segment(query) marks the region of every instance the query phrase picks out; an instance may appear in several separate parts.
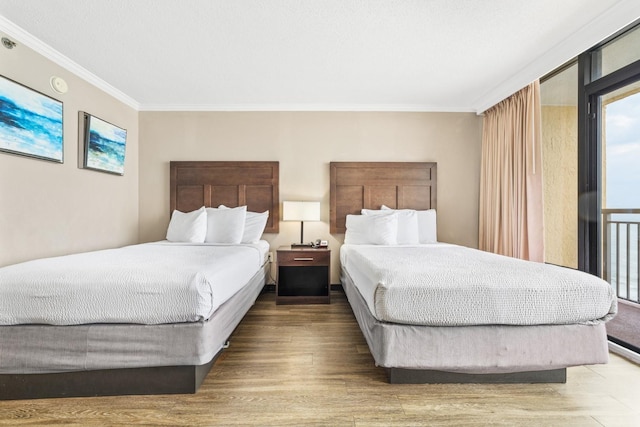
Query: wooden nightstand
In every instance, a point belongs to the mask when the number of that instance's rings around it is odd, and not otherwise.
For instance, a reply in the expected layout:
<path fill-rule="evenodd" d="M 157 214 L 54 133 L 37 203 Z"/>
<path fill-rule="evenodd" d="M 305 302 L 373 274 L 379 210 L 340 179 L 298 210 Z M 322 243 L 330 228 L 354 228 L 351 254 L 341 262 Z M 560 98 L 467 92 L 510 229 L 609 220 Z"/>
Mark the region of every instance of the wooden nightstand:
<path fill-rule="evenodd" d="M 326 249 L 280 247 L 277 251 L 277 271 L 276 294 L 276 304 L 330 304 L 330 250 Z"/>

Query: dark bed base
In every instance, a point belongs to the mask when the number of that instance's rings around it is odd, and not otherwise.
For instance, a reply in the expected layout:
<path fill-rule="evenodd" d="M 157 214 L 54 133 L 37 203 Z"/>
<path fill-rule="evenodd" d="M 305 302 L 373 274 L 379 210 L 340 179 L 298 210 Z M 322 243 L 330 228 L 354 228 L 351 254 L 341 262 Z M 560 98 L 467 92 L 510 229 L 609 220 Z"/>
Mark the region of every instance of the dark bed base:
<path fill-rule="evenodd" d="M 556 369 L 556 370 L 521 372 L 493 374 L 473 374 L 449 372 L 430 370 L 420 370 L 396 368 L 386 368 L 389 383 L 394 384 L 446 384 L 455 383 L 510 384 L 537 383 L 566 383 L 566 368 Z"/>
<path fill-rule="evenodd" d="M 111 396 L 118 395 L 191 394 L 195 393 L 212 367 L 222 350 L 209 362 L 202 365 L 155 367 L 132 368 L 37 374 L 0 374 L 0 400 L 34 399 L 47 398 Z"/>

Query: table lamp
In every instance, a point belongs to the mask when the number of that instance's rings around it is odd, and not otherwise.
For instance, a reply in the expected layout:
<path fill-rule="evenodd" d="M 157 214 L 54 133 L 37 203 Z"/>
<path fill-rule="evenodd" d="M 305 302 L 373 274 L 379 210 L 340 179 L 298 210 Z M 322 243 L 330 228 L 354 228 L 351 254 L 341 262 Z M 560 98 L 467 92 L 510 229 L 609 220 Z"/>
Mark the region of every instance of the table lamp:
<path fill-rule="evenodd" d="M 300 243 L 292 243 L 291 247 L 311 246 L 311 243 L 304 243 L 303 235 L 304 225 L 304 221 L 320 221 L 320 202 L 312 201 L 283 201 L 283 221 L 300 221 Z"/>

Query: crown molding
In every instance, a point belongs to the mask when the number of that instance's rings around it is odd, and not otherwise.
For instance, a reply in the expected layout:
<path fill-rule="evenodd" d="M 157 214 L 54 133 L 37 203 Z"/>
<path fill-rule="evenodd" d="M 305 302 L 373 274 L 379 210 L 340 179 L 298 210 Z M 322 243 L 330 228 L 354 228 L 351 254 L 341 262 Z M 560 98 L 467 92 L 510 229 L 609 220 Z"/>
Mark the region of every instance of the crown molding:
<path fill-rule="evenodd" d="M 0 30 L 21 43 L 74 74 L 132 108 L 136 110 L 140 110 L 140 104 L 132 98 L 95 75 L 72 60 L 18 26 L 0 14 Z"/>
<path fill-rule="evenodd" d="M 458 107 L 445 108 L 426 105 L 414 104 L 351 104 L 347 105 L 339 104 L 171 104 L 167 105 L 159 104 L 141 104 L 138 111 L 180 111 L 185 112 L 189 111 L 214 112 L 259 112 L 263 111 L 278 112 L 393 112 L 453 112 L 458 113 L 462 112 L 475 113 L 474 109 Z"/>

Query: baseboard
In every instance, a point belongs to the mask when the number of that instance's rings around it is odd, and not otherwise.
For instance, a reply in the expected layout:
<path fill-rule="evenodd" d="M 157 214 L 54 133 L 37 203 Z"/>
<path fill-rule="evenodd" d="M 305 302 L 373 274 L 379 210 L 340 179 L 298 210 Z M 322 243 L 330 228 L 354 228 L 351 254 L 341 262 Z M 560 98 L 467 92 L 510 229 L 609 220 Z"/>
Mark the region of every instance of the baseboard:
<path fill-rule="evenodd" d="M 275 284 L 265 284 L 265 285 L 262 292 L 275 292 Z"/>
<path fill-rule="evenodd" d="M 275 292 L 275 284 L 266 284 L 264 287 L 262 292 Z M 344 290 L 341 284 L 339 283 L 337 284 L 331 284 L 331 291 L 335 291 L 344 292 Z"/>
<path fill-rule="evenodd" d="M 640 354 L 637 353 L 629 349 L 611 341 L 608 342 L 609 351 L 633 362 L 640 365 Z"/>

